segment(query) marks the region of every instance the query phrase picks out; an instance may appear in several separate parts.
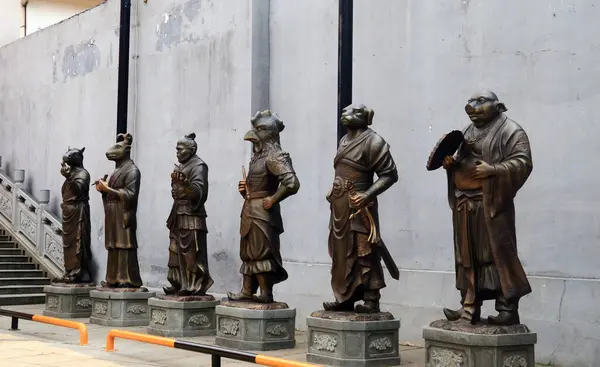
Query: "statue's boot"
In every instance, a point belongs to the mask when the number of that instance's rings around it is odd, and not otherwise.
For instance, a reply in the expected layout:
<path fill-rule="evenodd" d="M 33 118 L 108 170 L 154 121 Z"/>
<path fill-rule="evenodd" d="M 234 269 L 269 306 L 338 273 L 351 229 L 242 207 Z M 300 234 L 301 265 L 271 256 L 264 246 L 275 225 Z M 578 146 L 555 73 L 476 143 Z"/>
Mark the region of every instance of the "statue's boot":
<path fill-rule="evenodd" d="M 339 303 L 341 302 L 335 301 L 333 302 L 323 302 L 323 306 L 326 311 L 332 311 L 349 312 L 354 311 L 354 302 L 350 302 L 350 301 Z"/>
<path fill-rule="evenodd" d="M 359 304 L 355 306 L 355 312 L 360 313 L 376 313 L 380 312 L 379 301 L 374 301 L 368 300 L 363 303 L 365 304 Z"/>
<path fill-rule="evenodd" d="M 471 310 L 467 310 L 462 306 L 460 310 L 453 310 L 446 308 L 443 309 L 444 314 L 449 321 L 453 321 L 464 320 L 474 324 L 480 321 L 481 315 L 481 307 L 476 307 Z"/>
<path fill-rule="evenodd" d="M 518 311 L 500 311 L 497 316 L 488 316 L 488 322 L 493 325 L 502 326 L 516 325 L 520 324 L 520 319 Z"/>
<path fill-rule="evenodd" d="M 252 300 L 253 294 L 256 292 L 253 289 L 253 281 L 252 276 L 244 275 L 243 280 L 242 288 L 240 293 L 227 292 L 227 296 L 229 300 L 235 300 L 239 301 L 246 300 Z"/>
<path fill-rule="evenodd" d="M 163 287 L 163 290 L 166 295 L 173 295 L 177 294 L 177 289 L 175 287 L 171 286 L 167 287 Z"/>
<path fill-rule="evenodd" d="M 443 308 L 443 312 L 448 321 L 455 321 L 459 320 L 464 312 L 464 308 L 460 307 L 462 308 L 458 310 L 452 310 L 448 308 Z"/>
<path fill-rule="evenodd" d="M 271 275 L 268 273 L 257 274 L 258 283 L 261 291 L 260 296 L 254 296 L 253 299 L 258 302 L 265 303 L 272 303 L 274 300 L 272 292 L 273 285 L 269 275 Z"/>

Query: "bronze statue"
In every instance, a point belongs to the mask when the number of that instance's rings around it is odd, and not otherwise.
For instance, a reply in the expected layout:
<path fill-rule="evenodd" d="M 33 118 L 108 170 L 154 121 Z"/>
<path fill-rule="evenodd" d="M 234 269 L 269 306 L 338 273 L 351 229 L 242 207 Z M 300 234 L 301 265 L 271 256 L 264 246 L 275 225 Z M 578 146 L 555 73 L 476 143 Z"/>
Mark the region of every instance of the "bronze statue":
<path fill-rule="evenodd" d="M 462 131 L 463 137 L 455 156 L 456 147 L 445 152 L 435 152 L 431 155 L 444 156 L 442 164 L 447 171 L 449 203 L 453 214 L 453 221 L 456 276 L 456 287 L 460 290 L 462 308 L 458 310 L 443 309 L 445 316 L 449 321 L 465 320 L 473 324 L 480 321 L 482 301 L 494 299 L 498 316 L 488 316 L 488 323 L 495 325 L 512 325 L 520 323 L 518 308 L 519 299 L 532 291 L 518 256 L 515 229 L 515 210 L 513 200 L 517 192 L 529 177 L 533 167 L 528 136 L 520 126 L 503 113 L 508 110 L 493 92 L 483 91 L 472 96 L 464 109 L 473 123 Z"/>
<path fill-rule="evenodd" d="M 92 276 L 90 267 L 91 259 L 91 235 L 89 198 L 90 176 L 87 170 L 83 166 L 83 157 L 85 147 L 81 149 L 68 149 L 62 159 L 60 172 L 65 178 L 62 188 L 62 221 L 64 262 L 65 272 L 63 276 L 55 280 L 55 282 L 74 283 L 92 282 Z"/>
<path fill-rule="evenodd" d="M 245 199 L 241 215 L 240 232 L 240 256 L 243 263 L 239 271 L 243 276 L 243 285 L 240 293 L 236 294 L 229 292 L 227 297 L 231 300 L 252 300 L 265 303 L 273 302 L 272 286 L 287 279 L 288 275 L 283 267 L 280 249 L 279 235 L 284 232 L 279 203 L 286 198 L 297 193 L 300 185 L 288 153 L 282 151 L 280 144 L 280 133 L 284 128 L 283 122 L 274 114 L 268 110 L 258 113 L 251 119 L 252 129 L 246 133 L 244 140 L 252 142 L 253 153 L 249 166 L 248 176 L 239 182 L 238 190 Z M 260 296 L 254 296 L 260 286 Z"/>
<path fill-rule="evenodd" d="M 398 269 L 380 236 L 377 197 L 398 181 L 398 173 L 388 145 L 383 138 L 369 128 L 375 112 L 364 105 L 351 105 L 344 109 L 341 118 L 342 123 L 347 129 L 347 133 L 341 140 L 334 161 L 335 177 L 332 189 L 327 195 L 331 210 L 328 246 L 332 260 L 331 283 L 336 301 L 322 303 L 326 311 L 355 311 L 361 313 L 374 313 L 379 312 L 380 289 L 386 287 L 381 260 L 384 260 L 393 278 L 399 279 Z M 364 304 L 354 306 L 355 302 L 363 300 Z M 379 178 L 374 182 L 374 174 Z"/>
<path fill-rule="evenodd" d="M 208 196 L 208 168 L 205 162 L 196 155 L 197 147 L 195 140 L 195 133 L 191 133 L 178 141 L 176 148 L 179 165 L 176 165 L 171 177 L 171 192 L 174 202 L 167 223 L 170 241 L 168 266 L 169 270 L 167 278 L 172 286 L 164 288 L 165 294 L 181 296 L 203 296 L 214 282 L 209 273 L 207 253 L 207 238 L 206 213 L 204 205 Z"/>
<path fill-rule="evenodd" d="M 109 179 L 106 174 L 103 179 L 99 179 L 94 183 L 97 191 L 101 191 L 105 214 L 105 246 L 108 251 L 108 258 L 106 280 L 102 282 L 102 287 L 117 288 L 138 288 L 142 285 L 137 254 L 138 245 L 136 236 L 137 222 L 136 216 L 141 176 L 139 169 L 130 158 L 130 151 L 133 138 L 131 134 L 118 134 L 116 143 L 105 153 L 108 160 L 115 161 L 115 169 Z"/>

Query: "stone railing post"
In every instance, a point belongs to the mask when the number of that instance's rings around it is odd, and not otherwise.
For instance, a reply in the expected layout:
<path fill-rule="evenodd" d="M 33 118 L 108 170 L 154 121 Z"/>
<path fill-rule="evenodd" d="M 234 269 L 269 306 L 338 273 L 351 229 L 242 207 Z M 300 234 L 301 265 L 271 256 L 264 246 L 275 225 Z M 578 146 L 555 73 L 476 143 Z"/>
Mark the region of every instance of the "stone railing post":
<path fill-rule="evenodd" d="M 13 229 L 17 234 L 19 231 L 20 220 L 19 215 L 19 192 L 23 185 L 25 177 L 25 170 L 19 169 L 15 169 L 13 174 L 14 186 L 12 193 L 13 201 L 13 212 L 12 219 Z"/>
<path fill-rule="evenodd" d="M 39 255 L 43 258 L 45 254 L 45 228 L 43 220 L 44 216 L 44 212 L 46 211 L 46 207 L 50 200 L 50 190 L 40 190 L 40 194 L 38 200 L 39 207 L 36 214 L 37 236 L 37 243 L 38 251 Z"/>

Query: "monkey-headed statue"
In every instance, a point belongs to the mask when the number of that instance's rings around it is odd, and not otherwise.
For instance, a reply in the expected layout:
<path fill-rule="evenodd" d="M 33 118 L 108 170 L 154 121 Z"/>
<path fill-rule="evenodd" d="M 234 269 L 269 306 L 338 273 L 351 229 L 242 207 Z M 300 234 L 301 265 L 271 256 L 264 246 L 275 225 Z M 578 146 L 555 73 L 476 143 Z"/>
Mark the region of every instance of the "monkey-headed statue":
<path fill-rule="evenodd" d="M 167 223 L 170 241 L 169 248 L 168 273 L 167 278 L 171 286 L 164 288 L 165 294 L 176 296 L 205 296 L 207 291 L 214 282 L 209 273 L 207 253 L 207 232 L 205 203 L 208 197 L 208 166 L 197 154 L 196 133 L 191 133 L 179 140 L 176 147 L 178 163 L 171 175 L 171 181 L 173 204 Z"/>

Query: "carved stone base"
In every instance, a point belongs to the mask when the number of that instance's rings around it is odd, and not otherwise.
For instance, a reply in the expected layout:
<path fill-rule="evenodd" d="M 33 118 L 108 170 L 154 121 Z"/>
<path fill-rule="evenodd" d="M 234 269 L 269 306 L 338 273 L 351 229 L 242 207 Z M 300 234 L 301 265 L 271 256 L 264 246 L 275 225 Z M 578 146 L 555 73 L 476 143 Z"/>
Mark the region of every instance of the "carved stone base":
<path fill-rule="evenodd" d="M 43 287 L 46 294 L 46 304 L 42 315 L 47 316 L 61 318 L 85 318 L 90 317 L 92 310 L 92 303 L 89 294 L 96 286 L 92 283 L 81 283 L 75 284 L 55 283 L 52 285 Z"/>
<path fill-rule="evenodd" d="M 284 349 L 291 349 L 295 347 L 295 323 L 296 309 L 257 309 L 243 308 L 237 303 L 235 307 L 221 305 L 216 307 L 217 327 L 217 335 L 215 341 L 216 345 L 245 350 L 256 350 L 260 351 Z M 255 305 L 260 308 L 260 304 Z"/>
<path fill-rule="evenodd" d="M 180 337 L 207 336 L 216 334 L 216 326 L 215 307 L 220 303 L 211 296 L 197 297 L 178 297 L 172 297 L 163 296 L 148 299 L 148 305 L 150 309 L 150 322 L 147 333 L 167 337 Z"/>
<path fill-rule="evenodd" d="M 400 366 L 398 333 L 400 326 L 400 320 L 394 318 L 392 314 L 388 312 L 369 314 L 359 314 L 352 312 L 315 311 L 307 318 L 308 334 L 308 344 L 307 361 L 315 363 L 336 366 L 354 367 L 379 366 Z"/>
<path fill-rule="evenodd" d="M 114 327 L 139 326 L 147 326 L 149 323 L 149 312 L 148 299 L 155 296 L 155 292 L 148 292 L 146 288 L 132 289 L 117 289 L 99 288 L 90 292 L 90 297 L 92 301 L 92 315 L 90 318 L 90 323 Z"/>
<path fill-rule="evenodd" d="M 455 322 L 444 320 L 438 320 L 423 329 L 423 336 L 425 340 L 426 367 L 535 367 L 534 345 L 537 341 L 537 334 L 531 331 L 524 325 L 516 325 L 505 327 L 492 326 L 484 324 L 472 325 L 461 321 Z"/>

